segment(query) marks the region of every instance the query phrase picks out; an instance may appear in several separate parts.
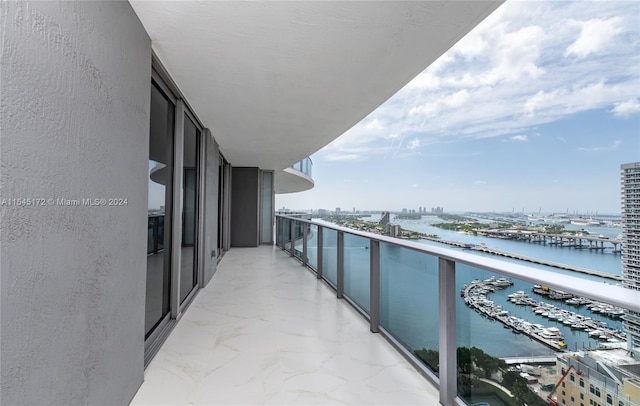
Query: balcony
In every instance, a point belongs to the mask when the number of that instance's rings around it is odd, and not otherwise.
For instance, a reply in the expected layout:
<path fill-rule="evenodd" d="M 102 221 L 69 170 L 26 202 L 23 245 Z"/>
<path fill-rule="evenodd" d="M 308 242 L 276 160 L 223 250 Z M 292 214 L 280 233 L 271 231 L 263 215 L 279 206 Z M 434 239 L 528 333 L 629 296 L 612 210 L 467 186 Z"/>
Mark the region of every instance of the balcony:
<path fill-rule="evenodd" d="M 131 404 L 186 403 L 226 404 L 307 404 L 312 403 L 456 405 L 484 400 L 475 394 L 459 397 L 465 379 L 472 381 L 473 373 L 460 373 L 458 347 L 475 347 L 489 321 L 461 303 L 459 283 L 490 279 L 495 276 L 545 285 L 586 298 L 612 304 L 636 312 L 640 311 L 637 293 L 622 287 L 481 257 L 450 249 L 445 249 L 288 216 L 277 216 L 276 229 L 276 247 L 233 249 L 226 254 L 211 284 L 200 292 L 145 373 L 145 382 Z M 499 328 L 506 331 L 491 337 L 499 346 L 503 336 L 516 337 L 515 356 L 528 357 L 545 345 L 528 337 L 523 329 L 513 336 L 510 330 Z M 566 349 L 549 337 L 547 358 Z M 418 356 L 419 352 L 432 354 L 430 362 Z"/>
<path fill-rule="evenodd" d="M 133 405 L 168 404 L 413 404 L 433 405 L 438 403 L 438 390 L 430 383 L 423 379 L 382 336 L 368 333 L 368 323 L 350 306 L 343 301 L 337 301 L 331 290 L 298 262 L 274 246 L 262 246 L 258 248 L 234 248 L 226 254 L 210 284 L 199 293 L 161 349 L 145 371 L 145 381 L 133 401 Z"/>
<path fill-rule="evenodd" d="M 276 184 L 276 193 L 279 194 L 299 192 L 313 188 L 314 184 L 312 176 L 312 168 L 313 164 L 310 157 L 307 157 L 302 160 L 281 171 L 275 171 Z"/>

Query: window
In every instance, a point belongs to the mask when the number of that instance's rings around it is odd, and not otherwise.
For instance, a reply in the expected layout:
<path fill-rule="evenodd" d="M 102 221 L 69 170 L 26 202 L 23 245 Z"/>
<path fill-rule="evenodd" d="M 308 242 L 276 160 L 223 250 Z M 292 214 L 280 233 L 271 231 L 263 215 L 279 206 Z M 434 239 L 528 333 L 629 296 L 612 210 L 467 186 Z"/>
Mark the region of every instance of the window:
<path fill-rule="evenodd" d="M 600 390 L 597 386 L 595 389 L 595 395 L 599 397 L 600 397 Z"/>
<path fill-rule="evenodd" d="M 562 382 L 562 386 L 563 388 L 566 387 L 566 386 L 565 382 Z"/>
<path fill-rule="evenodd" d="M 595 388 L 593 384 L 590 384 L 590 393 L 593 393 L 591 394 L 595 393 Z"/>
<path fill-rule="evenodd" d="M 574 373 L 571 373 L 570 376 L 570 381 L 573 381 L 571 382 L 575 381 L 575 377 Z"/>
<path fill-rule="evenodd" d="M 623 401 L 619 401 L 618 404 L 618 406 L 625 406 Z"/>
<path fill-rule="evenodd" d="M 563 397 L 564 396 L 566 395 L 566 394 L 564 390 L 562 392 Z"/>
<path fill-rule="evenodd" d="M 580 395 L 580 399 L 583 400 L 584 398 L 584 394 L 581 393 Z"/>
<path fill-rule="evenodd" d="M 606 401 L 607 399 L 607 404 L 613 404 L 613 400 L 611 395 L 609 394 L 607 394 Z"/>
<path fill-rule="evenodd" d="M 571 402 L 575 402 L 575 399 L 572 395 L 570 399 L 571 399 Z"/>
<path fill-rule="evenodd" d="M 584 379 L 582 378 L 580 378 L 579 383 L 580 387 L 584 387 Z"/>

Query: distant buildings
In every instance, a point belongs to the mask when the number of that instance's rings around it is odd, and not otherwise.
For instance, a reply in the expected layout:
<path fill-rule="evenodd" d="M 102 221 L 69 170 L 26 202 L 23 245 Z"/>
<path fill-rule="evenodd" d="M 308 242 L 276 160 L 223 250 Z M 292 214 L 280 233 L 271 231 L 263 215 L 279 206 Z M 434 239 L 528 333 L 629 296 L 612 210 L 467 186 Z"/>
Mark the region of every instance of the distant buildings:
<path fill-rule="evenodd" d="M 559 377 L 568 372 L 566 377 L 554 393 L 559 403 L 568 406 L 604 405 L 625 406 L 636 406 L 640 404 L 640 380 L 638 376 L 640 372 L 640 366 L 635 359 L 628 356 L 624 350 L 603 350 L 601 351 L 592 351 L 560 357 L 557 364 Z"/>
<path fill-rule="evenodd" d="M 389 224 L 390 220 L 390 213 L 388 212 L 382 212 L 380 222 L 379 220 L 379 224 L 385 226 Z"/>
<path fill-rule="evenodd" d="M 622 204 L 622 265 L 623 283 L 626 288 L 640 291 L 640 162 L 621 164 Z M 633 351 L 640 357 L 640 314 L 635 312 L 627 311 L 625 315 L 624 327 L 627 335 L 628 349 Z"/>
<path fill-rule="evenodd" d="M 402 233 L 401 225 L 393 223 L 389 223 L 387 224 L 386 225 L 386 235 L 388 235 L 392 237 L 399 237 Z"/>
<path fill-rule="evenodd" d="M 443 214 L 444 210 L 444 209 L 438 206 L 439 207 L 433 208 L 432 207 L 431 212 L 435 214 Z"/>

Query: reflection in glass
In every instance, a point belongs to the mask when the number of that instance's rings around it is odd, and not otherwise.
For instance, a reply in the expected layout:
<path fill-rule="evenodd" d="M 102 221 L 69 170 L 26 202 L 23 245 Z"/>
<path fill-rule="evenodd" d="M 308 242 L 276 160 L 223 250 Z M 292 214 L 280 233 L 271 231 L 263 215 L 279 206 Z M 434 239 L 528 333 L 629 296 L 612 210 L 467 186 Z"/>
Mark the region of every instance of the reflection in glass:
<path fill-rule="evenodd" d="M 368 314 L 370 310 L 370 243 L 368 238 L 345 234 L 344 243 L 344 293 L 362 308 Z"/>
<path fill-rule="evenodd" d="M 307 252 L 308 264 L 313 270 L 317 271 L 317 267 L 318 253 L 317 249 L 318 247 L 318 238 L 317 240 L 318 226 L 316 225 L 308 225 L 308 230 Z"/>
<path fill-rule="evenodd" d="M 322 237 L 323 235 L 323 275 L 335 286 L 337 286 L 337 231 L 325 228 L 324 227 Z"/>
<path fill-rule="evenodd" d="M 438 292 L 438 262 L 436 257 L 386 243 L 380 243 L 380 320 L 382 327 L 412 352 L 420 357 L 430 369 L 437 370 L 437 354 L 439 341 Z M 420 356 L 426 354 L 426 360 Z"/>
<path fill-rule="evenodd" d="M 171 102 L 154 83 L 151 90 L 149 157 L 148 212 L 147 276 L 146 280 L 145 329 L 145 338 L 148 338 L 151 333 L 169 311 L 170 291 L 170 252 L 171 230 L 169 229 L 171 208 L 172 187 L 174 106 Z"/>
<path fill-rule="evenodd" d="M 198 146 L 199 132 L 196 126 L 189 117 L 185 113 L 184 123 L 183 174 L 182 197 L 182 233 L 181 256 L 180 291 L 180 302 L 182 303 L 197 284 L 196 237 L 197 230 L 198 188 L 198 177 L 197 173 L 199 149 Z"/>

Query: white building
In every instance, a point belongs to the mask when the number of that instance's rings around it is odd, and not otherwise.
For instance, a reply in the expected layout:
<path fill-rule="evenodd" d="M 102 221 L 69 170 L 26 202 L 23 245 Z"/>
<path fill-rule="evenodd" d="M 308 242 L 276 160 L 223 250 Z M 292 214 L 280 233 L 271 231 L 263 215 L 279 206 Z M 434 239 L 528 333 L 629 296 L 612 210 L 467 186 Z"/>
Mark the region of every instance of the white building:
<path fill-rule="evenodd" d="M 640 162 L 621 164 L 622 202 L 622 218 L 623 230 L 622 268 L 625 287 L 640 291 Z M 624 324 L 628 340 L 629 350 L 634 349 L 635 353 L 640 354 L 640 313 L 626 311 Z"/>

